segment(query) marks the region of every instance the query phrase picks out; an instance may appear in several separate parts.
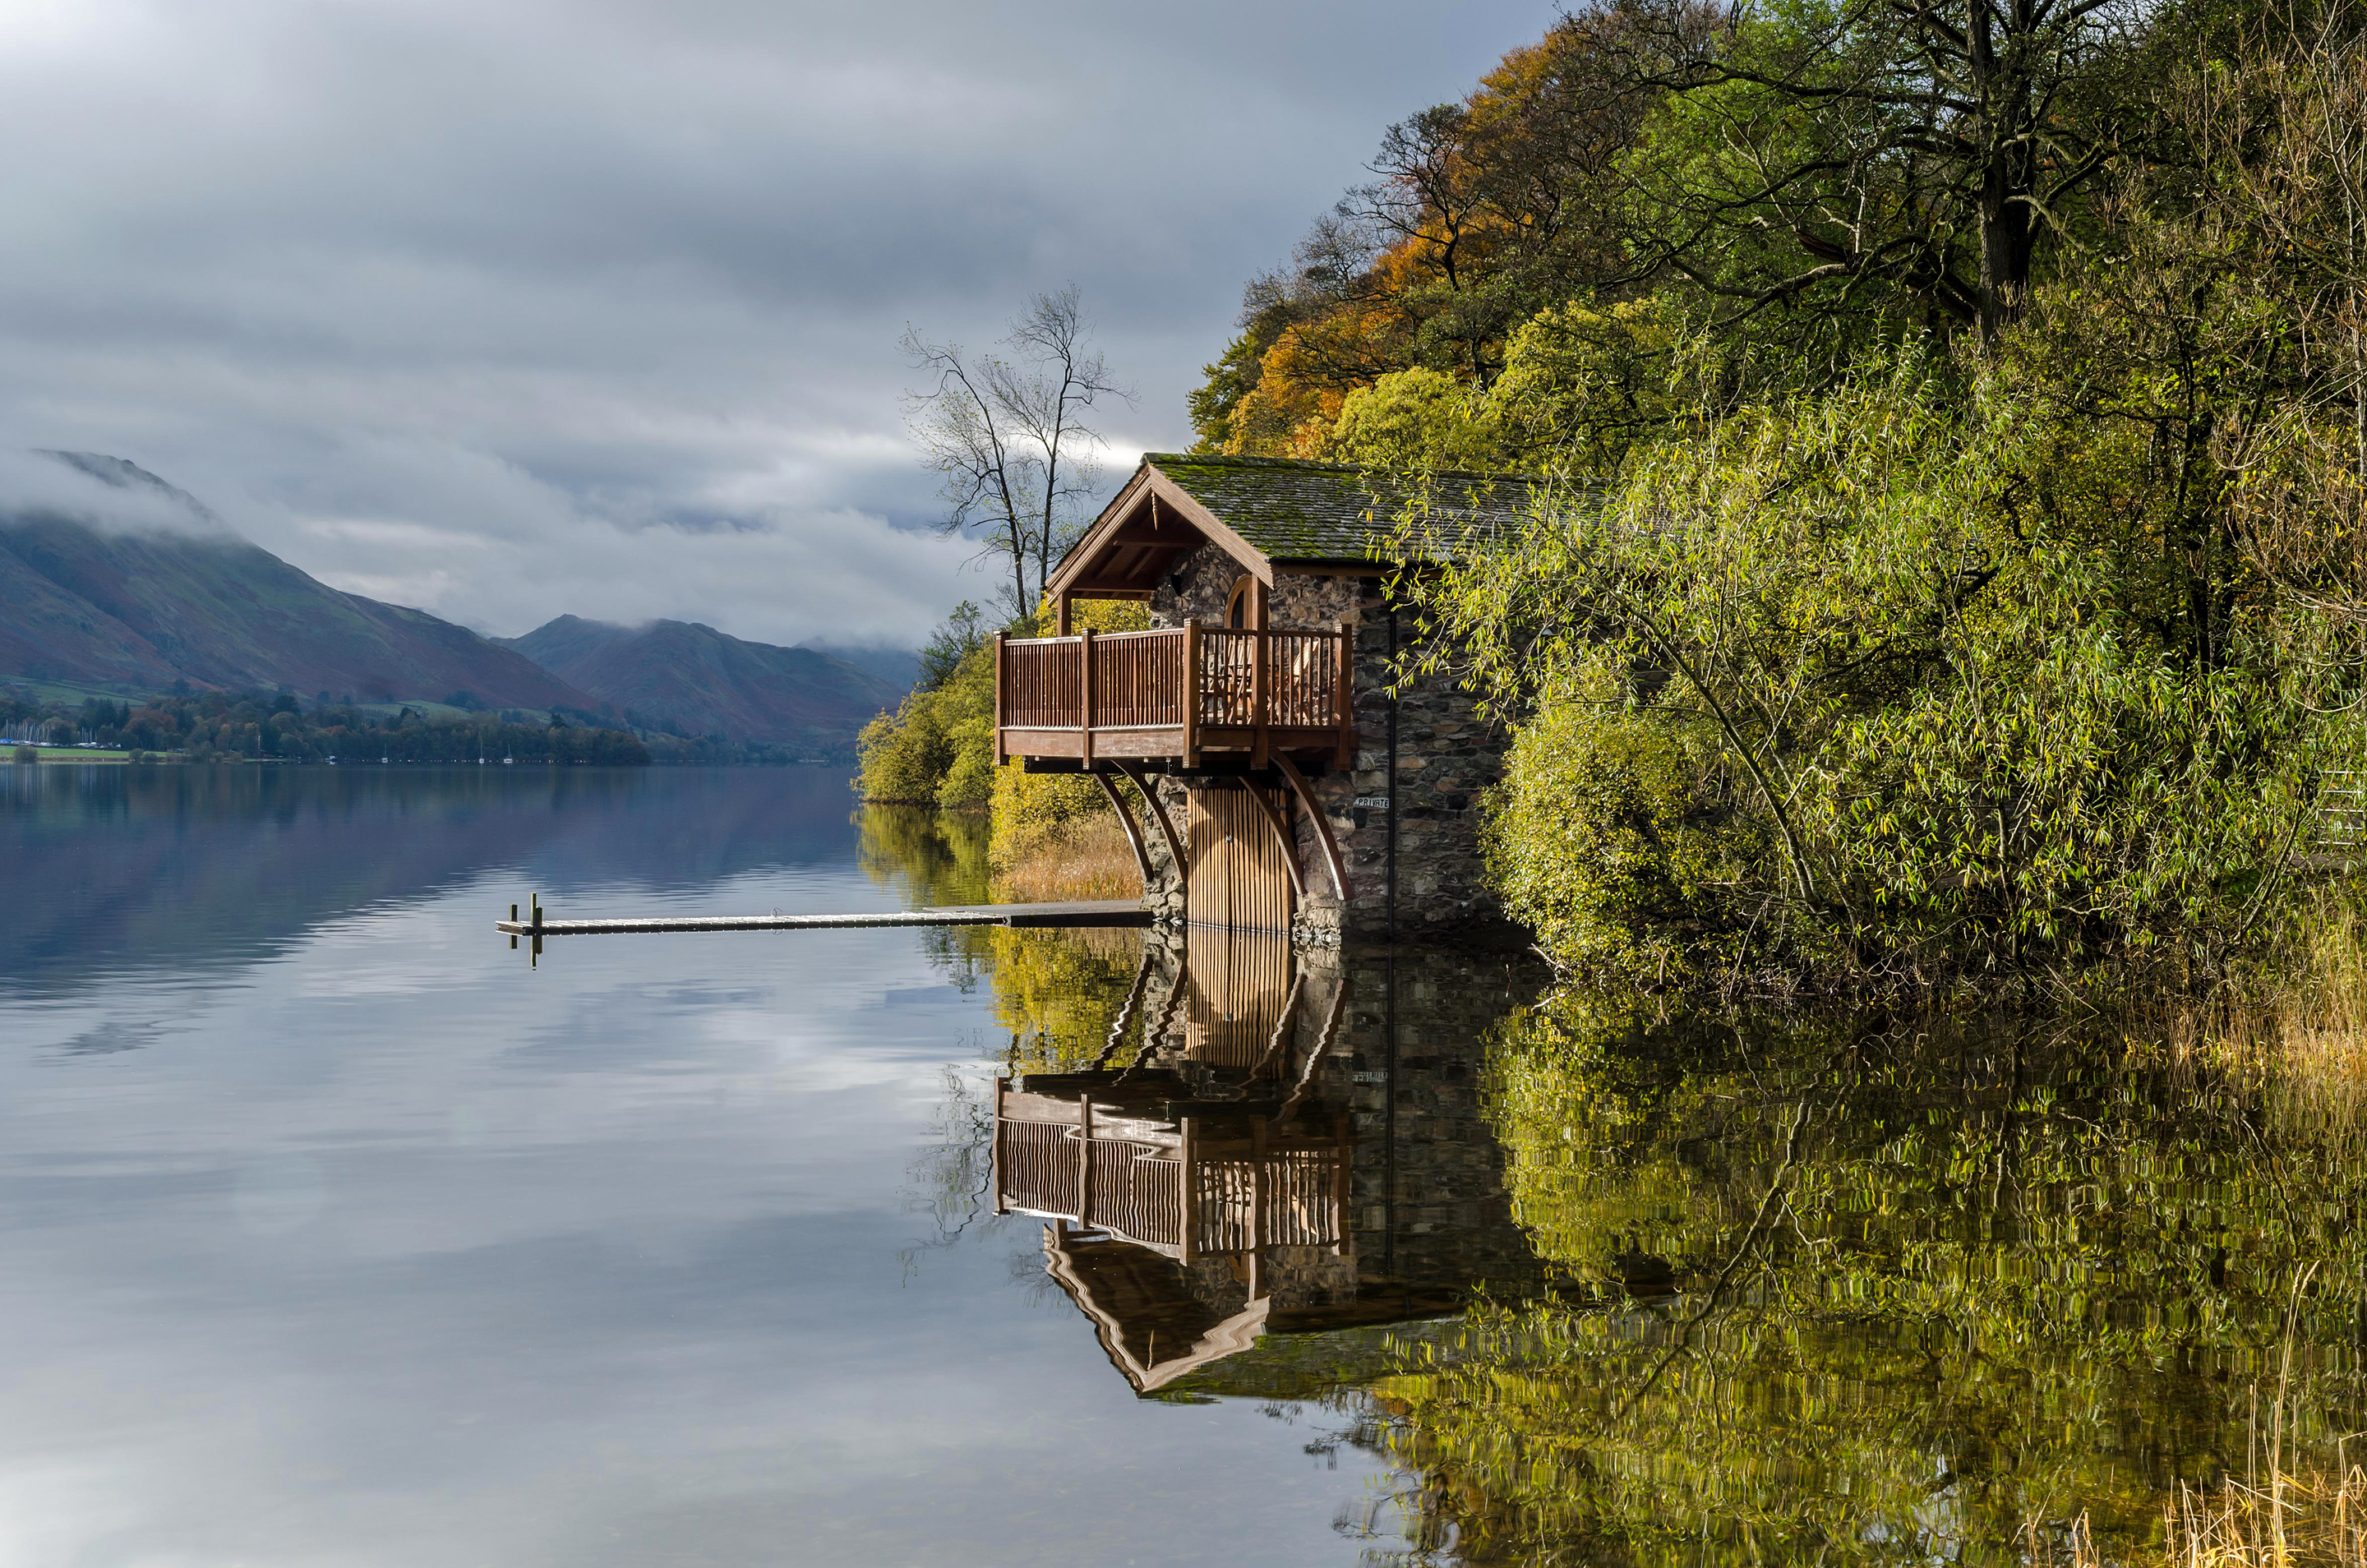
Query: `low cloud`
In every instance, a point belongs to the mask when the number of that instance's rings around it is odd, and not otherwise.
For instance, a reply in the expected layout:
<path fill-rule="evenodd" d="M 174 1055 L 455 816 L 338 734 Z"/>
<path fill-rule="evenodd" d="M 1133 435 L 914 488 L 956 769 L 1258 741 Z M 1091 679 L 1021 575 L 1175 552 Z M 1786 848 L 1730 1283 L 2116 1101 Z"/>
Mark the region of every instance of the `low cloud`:
<path fill-rule="evenodd" d="M 1219 0 L 1188 13 L 1035 0 L 996 9 L 936 0 L 888 10 L 775 0 L 240 1 L 208 8 L 144 0 L 0 10 L 0 136 L 17 152 L 0 172 L 0 445 L 119 454 L 203 499 L 256 543 L 321 578 L 506 634 L 561 614 L 696 618 L 746 637 L 915 640 L 955 601 L 992 592 L 927 525 L 941 510 L 901 425 L 900 329 L 985 346 L 1033 289 L 1081 286 L 1113 368 L 1143 396 L 1111 422 L 1130 447 L 1188 443 L 1183 397 L 1229 335 L 1243 278 L 1284 257 L 1307 221 L 1356 178 L 1386 123 L 1462 91 L 1506 49 L 1541 34 L 1554 13 L 1535 0 L 1446 7 L 1389 0 L 1353 12 Z"/>
<path fill-rule="evenodd" d="M 57 451 L 0 451 L 0 520 L 46 515 L 63 517 L 109 533 L 162 532 L 236 537 L 235 532 L 221 517 L 195 498 L 126 463 L 101 455 Z"/>

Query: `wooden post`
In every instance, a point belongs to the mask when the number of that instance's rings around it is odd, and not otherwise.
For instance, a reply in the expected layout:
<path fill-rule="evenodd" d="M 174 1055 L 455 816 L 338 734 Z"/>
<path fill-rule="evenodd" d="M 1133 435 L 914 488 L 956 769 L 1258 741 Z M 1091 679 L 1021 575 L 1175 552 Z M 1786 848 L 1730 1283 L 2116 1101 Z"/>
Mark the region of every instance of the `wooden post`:
<path fill-rule="evenodd" d="M 1199 1211 L 1195 1164 L 1195 1116 L 1186 1115 L 1181 1118 L 1178 1155 L 1182 1171 L 1180 1253 L 1182 1261 L 1188 1264 L 1197 1256 Z"/>
<path fill-rule="evenodd" d="M 1081 1143 L 1078 1186 L 1078 1218 L 1081 1228 L 1091 1228 L 1092 1222 L 1090 1217 L 1093 1111 L 1090 1090 L 1080 1094 L 1080 1128 Z"/>
<path fill-rule="evenodd" d="M 1007 630 L 998 630 L 995 637 L 995 762 L 998 768 L 1005 764 L 1008 759 L 1005 734 L 1008 692 L 1005 652 Z"/>
<path fill-rule="evenodd" d="M 1094 631 L 1088 626 L 1083 632 L 1078 645 L 1081 658 L 1081 759 L 1085 769 L 1090 772 L 1093 765 L 1093 723 L 1095 716 Z"/>
<path fill-rule="evenodd" d="M 1251 765 L 1254 771 L 1266 767 L 1268 757 L 1269 682 L 1267 668 L 1270 645 L 1268 632 L 1261 626 L 1249 632 L 1251 650 L 1251 722 L 1253 727 Z"/>
<path fill-rule="evenodd" d="M 1184 638 L 1184 762 L 1186 770 L 1196 770 L 1200 764 L 1200 721 L 1201 703 L 1202 627 L 1195 621 L 1186 625 Z"/>
<path fill-rule="evenodd" d="M 1146 895 L 1154 890 L 1156 878 L 1148 852 L 1145 838 L 1133 815 L 1109 774 L 1095 770 L 1092 774 L 1116 815 L 1123 831 L 1136 859 Z"/>
<path fill-rule="evenodd" d="M 1266 1246 L 1267 1168 L 1267 1130 L 1265 1117 L 1252 1117 L 1251 1123 L 1251 1137 L 1250 1256 L 1248 1292 L 1251 1301 L 1262 1295 L 1261 1280 L 1263 1255 Z"/>
<path fill-rule="evenodd" d="M 1332 1248 L 1334 1256 L 1344 1256 L 1349 1247 L 1353 1171 L 1353 1129 L 1351 1117 L 1344 1110 L 1334 1113 L 1333 1133 L 1337 1154 L 1331 1216 L 1334 1237 Z"/>
<path fill-rule="evenodd" d="M 1005 1134 L 1004 1105 L 1009 1081 L 1007 1077 L 997 1075 L 994 1087 L 994 1128 L 991 1152 L 991 1168 L 995 1213 L 1000 1215 L 1007 1213 L 1005 1190 L 1001 1172 L 1002 1145 Z"/>
<path fill-rule="evenodd" d="M 1056 636 L 1065 637 L 1071 635 L 1071 595 L 1064 591 L 1055 595 Z"/>
<path fill-rule="evenodd" d="M 1343 620 L 1339 623 L 1340 644 L 1337 660 L 1335 717 L 1337 728 L 1333 763 L 1336 769 L 1345 771 L 1353 767 L 1354 761 L 1353 737 L 1353 704 L 1354 673 L 1353 643 L 1354 634 L 1350 622 Z"/>

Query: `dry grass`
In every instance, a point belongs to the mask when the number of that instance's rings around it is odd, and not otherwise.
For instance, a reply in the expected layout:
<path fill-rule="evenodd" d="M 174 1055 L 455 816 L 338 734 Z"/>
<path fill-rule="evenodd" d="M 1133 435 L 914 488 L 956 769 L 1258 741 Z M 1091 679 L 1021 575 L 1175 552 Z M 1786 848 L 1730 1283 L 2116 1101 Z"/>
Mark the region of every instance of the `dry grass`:
<path fill-rule="evenodd" d="M 2312 932 L 2303 972 L 2271 1003 L 2276 1055 L 2294 1075 L 2352 1100 L 2367 1100 L 2367 926 L 2352 900 L 2329 893 L 2321 897 L 2309 926 Z"/>
<path fill-rule="evenodd" d="M 995 870 L 994 880 L 997 899 L 1007 902 L 1048 902 L 1127 898 L 1138 896 L 1143 889 L 1139 870 L 1123 830 L 1114 815 L 1104 812 L 1075 818 L 1038 836 Z"/>
<path fill-rule="evenodd" d="M 2267 1486 L 2247 1486 L 2229 1480 L 2214 1495 L 2181 1490 L 2165 1511 L 2170 1568 L 2358 1568 L 2367 1564 L 2367 1473 L 2353 1466 L 2338 1480 L 2325 1476 L 2294 1477 L 2273 1469 Z"/>

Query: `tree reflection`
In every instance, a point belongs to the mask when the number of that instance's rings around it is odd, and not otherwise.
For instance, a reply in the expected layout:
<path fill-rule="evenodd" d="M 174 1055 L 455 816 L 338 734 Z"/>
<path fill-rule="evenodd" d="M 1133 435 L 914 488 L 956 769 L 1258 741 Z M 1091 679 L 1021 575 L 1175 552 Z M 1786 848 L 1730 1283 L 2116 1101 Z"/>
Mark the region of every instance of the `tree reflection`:
<path fill-rule="evenodd" d="M 2165 1486 L 2265 1474 L 2273 1431 L 2289 1469 L 2332 1468 L 2361 1412 L 2361 1248 L 2355 1228 L 2360 1166 L 2346 1139 L 2267 1134 L 2257 1092 L 2231 1079 L 2150 1062 L 2112 1030 L 1742 1019 L 1645 1021 L 1614 1003 L 1571 999 L 1508 1019 L 1488 1044 L 1487 1092 L 1519 1219 L 1578 1289 L 1573 1296 L 1472 1311 L 1454 1333 L 1405 1348 L 1399 1370 L 1334 1401 L 1354 1417 L 1350 1436 L 1406 1467 L 1404 1562 L 1999 1562 L 2044 1560 L 2081 1513 L 2108 1556 L 2157 1538 Z M 2273 1421 L 2289 1306 L 2294 1339 L 2283 1418 Z"/>

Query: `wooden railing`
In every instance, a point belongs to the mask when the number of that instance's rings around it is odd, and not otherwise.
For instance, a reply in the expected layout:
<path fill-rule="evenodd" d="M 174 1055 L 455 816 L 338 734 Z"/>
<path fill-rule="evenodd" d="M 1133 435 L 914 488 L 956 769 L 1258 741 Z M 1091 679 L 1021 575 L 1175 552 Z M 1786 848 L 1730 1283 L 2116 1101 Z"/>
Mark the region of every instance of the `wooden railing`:
<path fill-rule="evenodd" d="M 1173 731 L 1167 743 L 1147 751 L 1138 743 L 1127 754 L 1196 755 L 1203 729 L 1260 732 L 1279 729 L 1345 731 L 1350 722 L 1352 639 L 1344 623 L 1338 630 L 1254 630 L 1190 626 L 1033 639 L 1002 639 L 997 646 L 997 724 L 1000 730 L 1075 731 L 1082 737 L 1078 754 L 1091 761 L 1096 731 Z"/>
<path fill-rule="evenodd" d="M 1341 1156 L 1331 1150 L 1275 1151 L 1258 1157 L 1208 1161 L 1194 1171 L 1196 1188 L 1195 1251 L 1213 1255 L 1240 1254 L 1271 1246 L 1331 1244 L 1339 1241 L 1344 1195 Z"/>
<path fill-rule="evenodd" d="M 1007 1119 L 997 1123 L 998 1200 L 1004 1207 L 1062 1217 L 1150 1246 L 1174 1247 L 1183 1243 L 1183 1168 L 1174 1147 L 1127 1139 L 1094 1137 L 1072 1124 Z"/>
<path fill-rule="evenodd" d="M 1350 1145 L 1343 1117 L 1328 1140 L 1303 1131 L 1274 1136 L 1263 1119 L 1251 1120 L 1248 1136 L 1197 1134 L 1191 1118 L 1171 1132 L 1097 1114 L 1089 1094 L 1073 1102 L 1009 1090 L 1008 1080 L 997 1079 L 993 1180 L 997 1213 L 1015 1210 L 1064 1220 L 1184 1257 L 1258 1253 L 1273 1246 L 1334 1245 L 1343 1240 Z"/>

